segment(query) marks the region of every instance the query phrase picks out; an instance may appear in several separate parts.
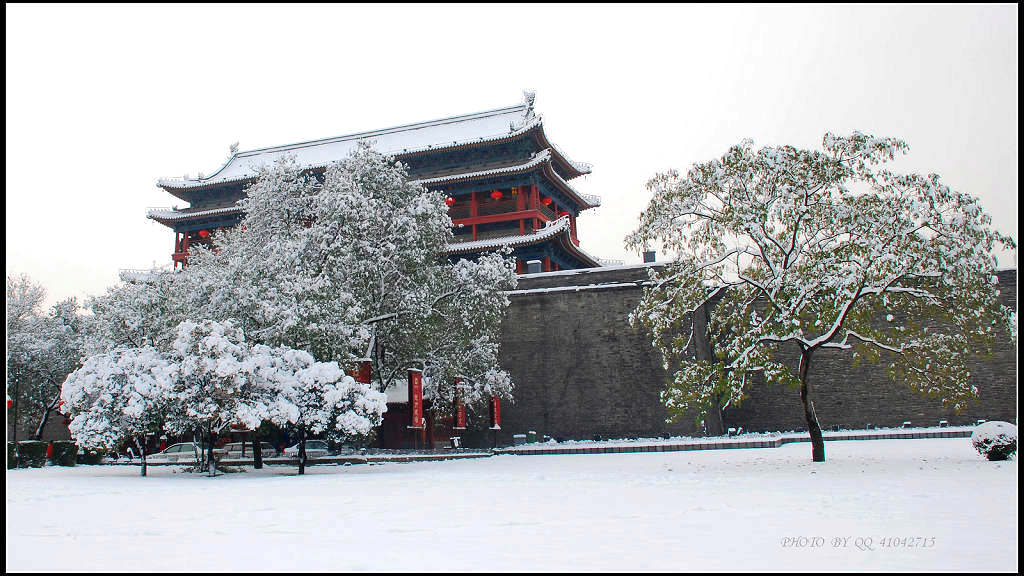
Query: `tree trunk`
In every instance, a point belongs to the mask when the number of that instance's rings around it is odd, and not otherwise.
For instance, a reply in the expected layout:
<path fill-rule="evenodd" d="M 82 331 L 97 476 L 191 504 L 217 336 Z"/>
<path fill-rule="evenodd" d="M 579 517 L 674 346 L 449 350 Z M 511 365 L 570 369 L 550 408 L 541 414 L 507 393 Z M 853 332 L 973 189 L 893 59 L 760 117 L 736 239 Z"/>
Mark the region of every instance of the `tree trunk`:
<path fill-rule="evenodd" d="M 58 390 L 54 400 L 45 407 L 41 419 L 34 435 L 35 440 L 41 440 L 44 429 L 50 415 L 55 408 L 59 405 L 61 394 L 61 390 Z"/>
<path fill-rule="evenodd" d="M 300 426 L 299 431 L 300 438 L 299 441 L 299 453 L 298 457 L 299 463 L 298 474 L 303 476 L 306 462 L 306 436 L 304 427 Z"/>
<path fill-rule="evenodd" d="M 808 380 L 809 366 L 811 358 L 811 352 L 807 350 L 802 350 L 801 354 L 799 370 L 799 375 L 801 383 L 800 390 L 800 395 L 812 446 L 812 461 L 817 462 L 821 462 L 825 461 L 825 452 L 822 432 L 814 411 L 813 404 L 808 398 L 809 392 Z"/>
<path fill-rule="evenodd" d="M 695 358 L 699 361 L 711 363 L 715 362 L 715 358 L 708 329 L 709 314 L 706 304 L 698 308 L 692 315 L 692 331 L 694 338 L 694 346 Z M 721 407 L 721 398 L 715 396 L 705 418 L 706 432 L 709 436 L 720 436 L 725 434 L 725 427 Z"/>
<path fill-rule="evenodd" d="M 212 427 L 208 427 L 207 442 L 207 468 L 210 475 L 213 476 L 216 474 L 216 469 L 213 451 L 215 439 L 215 435 Z"/>
<path fill-rule="evenodd" d="M 253 446 L 254 469 L 261 469 L 263 466 L 261 443 L 256 431 L 254 430 L 251 435 Z"/>
<path fill-rule="evenodd" d="M 137 438 L 135 442 L 138 449 L 139 447 L 141 462 L 141 466 L 140 475 L 144 477 L 147 476 L 147 471 L 146 450 L 145 439 L 143 436 L 143 441 L 140 443 Z"/>

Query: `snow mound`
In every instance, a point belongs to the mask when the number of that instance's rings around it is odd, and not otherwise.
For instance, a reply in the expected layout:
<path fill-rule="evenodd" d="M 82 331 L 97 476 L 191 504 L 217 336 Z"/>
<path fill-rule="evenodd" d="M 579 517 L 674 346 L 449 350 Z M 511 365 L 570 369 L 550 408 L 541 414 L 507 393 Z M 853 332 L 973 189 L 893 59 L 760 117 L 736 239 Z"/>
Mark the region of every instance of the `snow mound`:
<path fill-rule="evenodd" d="M 1008 422 L 992 421 L 979 425 L 973 433 L 971 437 L 972 444 L 978 452 L 990 460 L 1006 460 L 1016 452 L 1017 444 L 1017 437 L 1016 426 Z"/>

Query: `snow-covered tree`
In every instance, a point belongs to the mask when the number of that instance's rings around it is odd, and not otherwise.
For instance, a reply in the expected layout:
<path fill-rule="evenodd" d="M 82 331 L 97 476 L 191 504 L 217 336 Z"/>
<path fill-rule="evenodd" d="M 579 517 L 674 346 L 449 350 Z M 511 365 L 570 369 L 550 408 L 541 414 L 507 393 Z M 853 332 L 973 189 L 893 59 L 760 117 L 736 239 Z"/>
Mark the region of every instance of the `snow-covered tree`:
<path fill-rule="evenodd" d="M 667 362 L 680 365 L 661 398 L 675 417 L 692 408 L 702 412 L 717 400 L 736 405 L 756 373 L 766 381 L 798 385 L 815 461 L 824 461 L 824 443 L 810 393 L 809 369 L 818 349 L 852 349 L 855 356 L 887 363 L 891 378 L 959 410 L 979 391 L 969 381 L 966 358 L 991 350 L 996 330 L 1011 312 L 998 304 L 993 249 L 998 245 L 1014 247 L 1014 240 L 991 230 L 991 220 L 974 197 L 950 189 L 935 175 L 897 174 L 883 166 L 908 147 L 903 141 L 856 133 L 845 137 L 825 134 L 821 151 L 782 146 L 755 150 L 749 140 L 731 148 L 722 158 L 694 165 L 684 178 L 674 171 L 657 175 L 647 184 L 654 196 L 626 243 L 634 249 L 659 244 L 676 258 L 662 270 L 651 269 L 649 287 L 630 321 L 648 327 Z M 714 305 L 709 331 L 715 347 L 713 360 L 692 360 L 686 354 L 694 335 L 692 314 L 706 305 Z M 782 347 L 800 353 L 795 369 L 775 359 L 771 351 Z"/>
<path fill-rule="evenodd" d="M 439 282 L 438 290 L 448 290 L 434 305 L 429 315 L 419 319 L 419 325 L 408 334 L 419 341 L 419 347 L 411 350 L 407 363 L 422 368 L 424 376 L 424 396 L 434 399 L 429 410 L 439 415 L 449 414 L 454 406 L 453 401 L 457 396 L 464 405 L 480 408 L 488 406 L 491 396 L 512 399 L 513 384 L 507 372 L 499 368 L 500 323 L 510 301 L 505 291 L 514 288 L 516 283 L 513 262 L 508 256 L 509 249 L 494 253 L 484 254 L 477 261 L 461 260 L 450 266 L 444 266 L 434 278 Z M 455 389 L 456 377 L 461 380 L 460 390 Z"/>
<path fill-rule="evenodd" d="M 426 395 L 454 400 L 454 376 L 465 375 L 475 391 L 464 398 L 467 403 L 482 399 L 482 375 L 496 368 L 500 322 L 509 301 L 504 291 L 514 288 L 516 280 L 512 261 L 507 253 L 484 255 L 476 261 L 462 260 L 453 265 L 443 256 L 452 237 L 452 226 L 443 193 L 431 190 L 408 178 L 406 166 L 362 143 L 349 157 L 327 168 L 321 192 L 316 197 L 311 231 L 316 241 L 308 244 L 303 256 L 312 276 L 331 286 L 343 286 L 355 299 L 360 324 L 373 328 L 365 356 L 371 358 L 380 390 L 405 377 L 410 367 L 424 370 Z M 510 384 L 494 391 L 504 397 L 510 397 Z M 442 402 L 434 407 L 450 405 Z"/>
<path fill-rule="evenodd" d="M 251 429 L 257 428 L 262 422 L 261 406 L 265 404 L 268 391 L 257 384 L 245 367 L 250 355 L 250 348 L 242 331 L 230 322 L 221 323 L 209 320 L 199 322 L 185 321 L 178 326 L 177 335 L 172 344 L 170 359 L 175 365 L 178 378 L 171 397 L 165 425 L 169 432 L 181 434 L 197 430 L 207 439 L 207 462 L 211 461 L 214 437 L 233 424 L 242 423 Z"/>
<path fill-rule="evenodd" d="M 103 353 L 116 348 L 140 347 L 150 345 L 166 353 L 177 334 L 178 325 L 189 318 L 182 301 L 192 293 L 179 285 L 178 273 L 155 271 L 144 281 L 122 282 L 110 288 L 102 295 L 88 299 L 86 305 L 92 312 L 92 320 L 89 326 L 86 350 L 89 354 Z"/>
<path fill-rule="evenodd" d="M 336 362 L 317 362 L 309 352 L 282 347 L 254 345 L 243 369 L 263 392 L 263 402 L 256 406 L 249 425 L 258 420 L 268 420 L 279 426 L 297 429 L 299 436 L 299 474 L 303 474 L 306 462 L 305 444 L 307 433 L 322 434 L 342 440 L 352 436 L 367 436 L 379 424 L 386 409 L 386 396 L 363 383 L 359 383 L 342 371 Z"/>
<path fill-rule="evenodd" d="M 33 431 L 32 438 L 39 440 L 49 419 L 59 408 L 61 385 L 68 374 L 80 366 L 84 343 L 86 322 L 80 314 L 77 299 L 70 298 L 57 303 L 46 314 L 41 311 L 42 302 L 45 297 L 45 289 L 25 276 L 7 277 L 7 379 L 8 395 L 14 392 L 13 402 L 17 402 L 17 416 L 12 418 L 19 425 L 29 425 Z"/>
<path fill-rule="evenodd" d="M 145 435 L 161 433 L 167 412 L 171 408 L 177 379 L 177 367 L 168 361 L 152 345 L 138 348 L 123 348 L 88 357 L 80 368 L 69 374 L 64 382 L 60 396 L 65 404 L 64 409 L 71 417 L 69 428 L 77 444 L 83 448 L 104 451 L 114 450 L 124 440 L 135 442 L 142 457 L 142 475 L 146 474 Z"/>
<path fill-rule="evenodd" d="M 329 166 L 320 178 L 305 172 L 288 156 L 262 171 L 242 202 L 246 214 L 238 227 L 214 234 L 214 249 L 198 247 L 177 284 L 191 296 L 180 307 L 193 317 L 236 321 L 251 342 L 307 350 L 319 361 L 335 361 L 345 367 L 364 357 L 372 358 L 379 390 L 403 378 L 408 368 L 425 369 L 427 389 L 445 387 L 447 398 L 454 374 L 468 374 L 472 383 L 497 365 L 497 334 L 508 299 L 502 292 L 516 285 L 511 260 L 495 254 L 451 265 L 443 256 L 452 232 L 443 195 L 409 180 L 405 166 L 363 143 L 348 157 Z M 503 396 L 510 395 L 510 386 L 500 389 Z"/>

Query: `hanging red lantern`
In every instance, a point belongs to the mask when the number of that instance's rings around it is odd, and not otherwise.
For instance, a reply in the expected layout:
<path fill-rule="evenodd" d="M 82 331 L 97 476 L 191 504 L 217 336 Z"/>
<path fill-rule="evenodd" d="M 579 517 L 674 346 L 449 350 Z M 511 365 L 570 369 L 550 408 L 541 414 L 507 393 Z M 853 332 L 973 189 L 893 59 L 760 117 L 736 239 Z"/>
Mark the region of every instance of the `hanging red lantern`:
<path fill-rule="evenodd" d="M 548 197 L 542 197 L 541 199 L 541 203 L 546 206 L 548 206 L 552 203 L 552 199 Z"/>
<path fill-rule="evenodd" d="M 501 191 L 497 190 L 493 190 L 490 195 L 491 198 L 495 200 L 499 200 L 503 195 Z"/>
<path fill-rule="evenodd" d="M 10 399 L 8 399 L 7 402 L 7 408 L 9 409 L 12 407 L 13 403 L 14 402 Z"/>
<path fill-rule="evenodd" d="M 567 211 L 564 211 L 564 210 L 559 213 L 559 217 L 569 216 L 571 214 Z"/>
<path fill-rule="evenodd" d="M 449 197 L 446 197 L 444 201 L 445 201 L 446 205 L 450 207 L 455 204 L 456 200 L 452 197 L 448 196 Z"/>
<path fill-rule="evenodd" d="M 205 238 L 209 237 L 210 233 L 208 230 L 203 229 L 198 232 L 198 234 L 201 238 Z"/>

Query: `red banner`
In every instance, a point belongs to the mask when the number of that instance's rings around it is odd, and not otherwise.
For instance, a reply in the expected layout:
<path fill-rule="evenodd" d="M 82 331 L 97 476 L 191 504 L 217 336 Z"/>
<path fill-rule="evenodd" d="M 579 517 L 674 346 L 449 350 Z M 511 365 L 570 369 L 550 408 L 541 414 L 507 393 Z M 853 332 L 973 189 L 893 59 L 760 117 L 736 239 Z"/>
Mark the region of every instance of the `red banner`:
<path fill-rule="evenodd" d="M 500 399 L 497 397 L 492 397 L 491 410 L 490 408 L 491 424 L 491 429 L 500 429 L 501 418 L 500 405 Z"/>
<path fill-rule="evenodd" d="M 371 363 L 368 359 L 359 361 L 356 369 L 351 370 L 348 374 L 354 378 L 357 382 L 369 384 L 371 381 Z"/>
<path fill-rule="evenodd" d="M 466 408 L 461 398 L 461 392 L 460 387 L 462 380 L 461 378 L 455 378 L 455 424 L 453 428 L 456 430 L 462 430 L 466 429 Z"/>
<path fill-rule="evenodd" d="M 411 428 L 424 428 L 423 414 L 422 373 L 420 370 L 410 369 L 408 378 L 409 382 L 408 390 L 411 418 Z"/>

